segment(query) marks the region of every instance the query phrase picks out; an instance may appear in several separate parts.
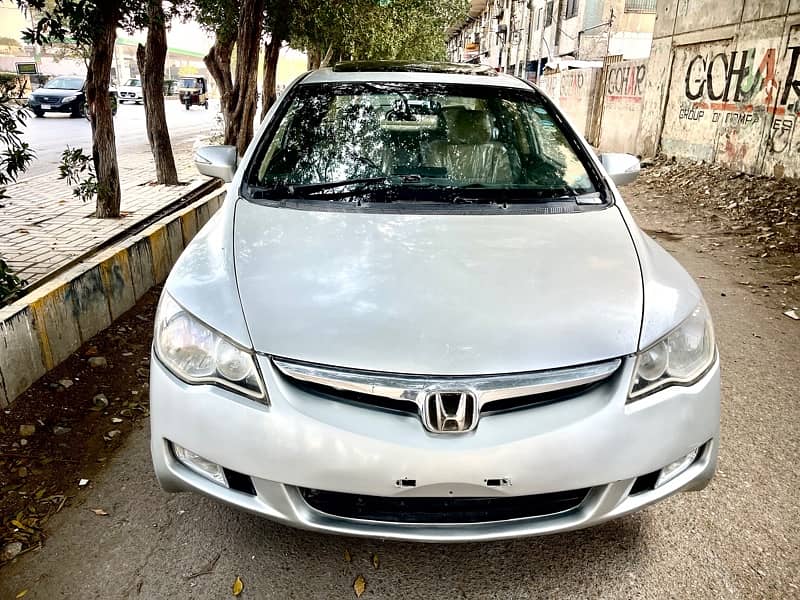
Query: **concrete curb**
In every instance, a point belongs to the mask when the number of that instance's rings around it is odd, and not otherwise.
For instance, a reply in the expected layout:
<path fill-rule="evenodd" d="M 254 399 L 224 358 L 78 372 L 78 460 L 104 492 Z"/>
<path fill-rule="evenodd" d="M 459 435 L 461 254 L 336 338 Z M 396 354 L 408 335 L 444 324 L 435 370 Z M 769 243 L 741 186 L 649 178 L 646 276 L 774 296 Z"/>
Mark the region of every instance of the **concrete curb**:
<path fill-rule="evenodd" d="M 199 230 L 218 209 L 224 199 L 226 190 L 222 188 L 163 218 L 132 237 L 87 258 L 32 292 L 0 310 L 0 407 L 7 407 L 37 380 L 60 363 L 89 339 L 107 327 L 155 285 L 162 282 L 184 248 Z"/>

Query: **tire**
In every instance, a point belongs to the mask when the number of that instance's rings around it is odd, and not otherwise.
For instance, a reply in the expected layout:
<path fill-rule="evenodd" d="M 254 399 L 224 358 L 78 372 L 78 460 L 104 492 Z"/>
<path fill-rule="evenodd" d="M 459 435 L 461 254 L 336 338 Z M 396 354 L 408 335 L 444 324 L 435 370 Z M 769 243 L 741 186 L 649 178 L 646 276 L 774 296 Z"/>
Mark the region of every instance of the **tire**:
<path fill-rule="evenodd" d="M 34 114 L 36 118 L 43 118 L 45 113 L 44 112 L 43 110 L 39 109 L 32 109 Z"/>
<path fill-rule="evenodd" d="M 70 118 L 87 118 L 86 103 L 81 103 L 76 111 L 70 112 Z"/>
<path fill-rule="evenodd" d="M 187 111 L 191 109 L 190 108 L 191 105 L 188 101 L 185 105 L 185 107 Z"/>
<path fill-rule="evenodd" d="M 204 106 L 207 111 L 209 109 L 209 105 L 208 101 L 205 101 Z"/>

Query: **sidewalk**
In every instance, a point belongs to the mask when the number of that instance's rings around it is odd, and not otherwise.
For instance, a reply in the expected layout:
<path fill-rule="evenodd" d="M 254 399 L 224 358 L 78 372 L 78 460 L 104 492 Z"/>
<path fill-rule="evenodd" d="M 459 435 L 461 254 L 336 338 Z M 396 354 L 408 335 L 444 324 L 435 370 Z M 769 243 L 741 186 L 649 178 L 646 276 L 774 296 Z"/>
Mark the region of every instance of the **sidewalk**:
<path fill-rule="evenodd" d="M 154 162 L 149 151 L 118 156 L 122 194 L 121 208 L 122 216 L 117 219 L 93 219 L 95 203 L 84 203 L 73 197 L 70 186 L 54 172 L 22 180 L 6 189 L 10 197 L 0 202 L 0 254 L 7 262 L 14 273 L 31 285 L 117 234 L 154 214 L 205 182 L 207 178 L 199 175 L 193 165 L 191 142 L 173 146 L 179 179 L 188 185 L 164 186 L 155 184 Z"/>

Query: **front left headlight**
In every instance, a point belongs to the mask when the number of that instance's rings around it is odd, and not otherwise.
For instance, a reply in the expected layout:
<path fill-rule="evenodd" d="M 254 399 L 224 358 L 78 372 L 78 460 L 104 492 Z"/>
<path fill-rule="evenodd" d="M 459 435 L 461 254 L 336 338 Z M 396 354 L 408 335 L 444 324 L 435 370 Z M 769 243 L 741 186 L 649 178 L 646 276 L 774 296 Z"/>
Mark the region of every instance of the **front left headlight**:
<path fill-rule="evenodd" d="M 77 96 L 73 95 L 74 96 L 69 96 L 62 98 L 62 104 L 65 104 L 71 102 L 75 100 Z"/>
<path fill-rule="evenodd" d="M 253 354 L 246 349 L 239 346 L 198 320 L 175 301 L 168 293 L 164 291 L 155 318 L 154 348 L 157 356 L 170 371 L 189 384 L 215 384 L 262 401 L 268 400 Z"/>
<path fill-rule="evenodd" d="M 629 393 L 629 403 L 670 385 L 691 385 L 701 378 L 713 364 L 716 356 L 716 349 L 712 322 L 705 303 L 701 301 L 691 314 L 677 327 L 654 344 L 639 353 L 636 358 L 636 363 Z"/>

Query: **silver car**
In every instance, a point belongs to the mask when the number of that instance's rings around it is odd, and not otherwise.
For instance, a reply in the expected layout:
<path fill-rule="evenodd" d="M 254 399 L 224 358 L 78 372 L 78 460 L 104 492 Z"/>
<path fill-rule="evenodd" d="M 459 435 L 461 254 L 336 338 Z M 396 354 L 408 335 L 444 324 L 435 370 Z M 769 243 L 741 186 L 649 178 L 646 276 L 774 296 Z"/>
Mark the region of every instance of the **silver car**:
<path fill-rule="evenodd" d="M 595 154 L 542 92 L 530 83 L 478 66 L 388 63 L 346 63 L 306 74 L 292 84 L 271 111 L 243 158 L 232 147 L 205 147 L 195 153 L 200 172 L 230 181 L 225 204 L 183 252 L 166 283 L 156 318 L 151 375 L 152 453 L 157 479 L 167 492 L 191 490 L 288 525 L 338 534 L 436 542 L 503 539 L 577 529 L 625 515 L 679 492 L 703 489 L 714 475 L 719 444 L 720 372 L 711 319 L 698 287 L 675 260 L 637 227 L 616 188 L 635 179 L 640 163 L 630 155 Z"/>

